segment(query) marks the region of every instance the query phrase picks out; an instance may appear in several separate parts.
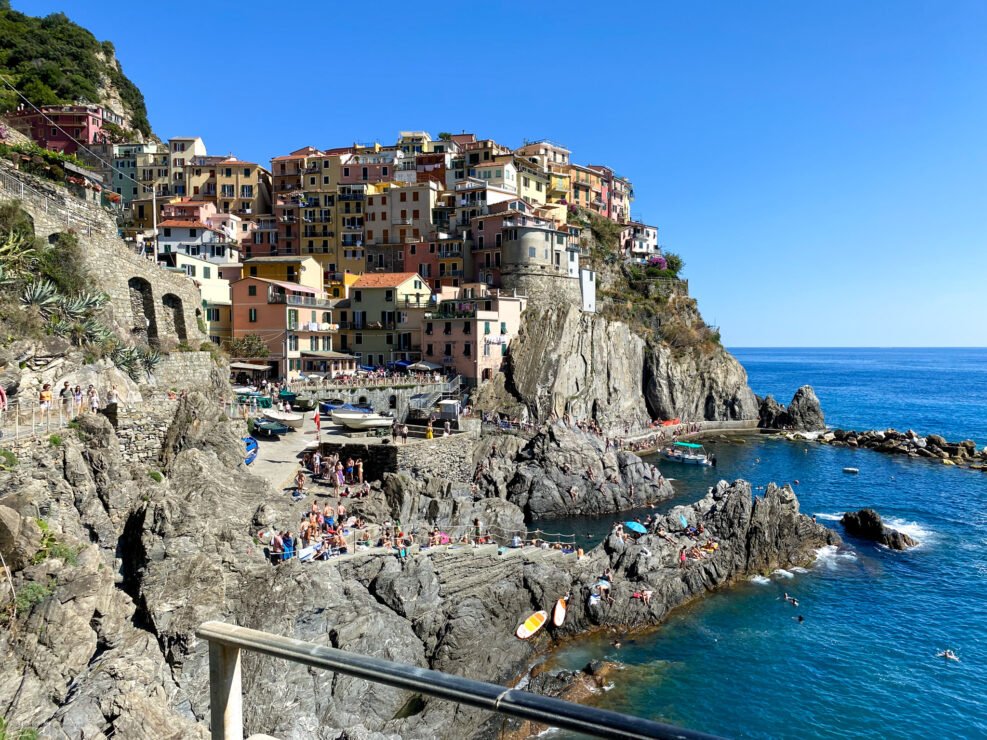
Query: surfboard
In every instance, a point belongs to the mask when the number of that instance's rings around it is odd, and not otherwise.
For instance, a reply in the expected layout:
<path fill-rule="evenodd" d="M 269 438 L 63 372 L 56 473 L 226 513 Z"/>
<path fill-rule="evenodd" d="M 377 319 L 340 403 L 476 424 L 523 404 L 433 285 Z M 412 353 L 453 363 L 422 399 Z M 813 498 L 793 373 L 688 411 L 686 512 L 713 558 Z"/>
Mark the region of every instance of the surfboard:
<path fill-rule="evenodd" d="M 558 600 L 554 608 L 553 617 L 553 624 L 556 626 L 560 626 L 564 623 L 567 611 L 567 599 L 564 597 Z"/>
<path fill-rule="evenodd" d="M 517 637 L 521 639 L 528 639 L 538 631 L 547 621 L 549 616 L 547 612 L 543 610 L 535 613 L 528 617 L 518 628 L 516 632 Z"/>

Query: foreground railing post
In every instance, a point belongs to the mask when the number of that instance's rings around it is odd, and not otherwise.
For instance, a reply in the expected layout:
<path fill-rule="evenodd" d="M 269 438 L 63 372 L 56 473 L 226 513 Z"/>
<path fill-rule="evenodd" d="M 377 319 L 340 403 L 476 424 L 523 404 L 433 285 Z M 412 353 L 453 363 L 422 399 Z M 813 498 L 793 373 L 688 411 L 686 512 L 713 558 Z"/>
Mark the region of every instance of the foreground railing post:
<path fill-rule="evenodd" d="M 239 648 L 212 641 L 209 645 L 210 700 L 211 734 L 212 740 L 243 740 L 242 698 L 241 683 L 241 660 Z"/>

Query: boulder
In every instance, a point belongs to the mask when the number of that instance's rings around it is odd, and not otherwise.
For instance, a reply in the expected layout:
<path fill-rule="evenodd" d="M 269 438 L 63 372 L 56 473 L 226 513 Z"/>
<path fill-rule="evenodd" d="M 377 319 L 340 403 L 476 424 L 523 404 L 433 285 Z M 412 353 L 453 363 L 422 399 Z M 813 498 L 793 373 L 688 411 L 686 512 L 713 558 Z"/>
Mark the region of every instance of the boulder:
<path fill-rule="evenodd" d="M 768 429 L 787 429 L 797 431 L 817 431 L 825 429 L 825 418 L 818 399 L 811 386 L 805 385 L 797 390 L 787 408 L 778 403 L 771 395 L 758 399 L 759 403 L 758 415 L 759 419 L 759 428 Z M 837 433 L 835 440 L 842 440 L 841 436 Z"/>
<path fill-rule="evenodd" d="M 921 544 L 906 534 L 884 525 L 879 514 L 872 509 L 862 509 L 856 512 L 846 512 L 841 519 L 841 523 L 850 535 L 882 544 L 892 549 L 903 550 Z"/>

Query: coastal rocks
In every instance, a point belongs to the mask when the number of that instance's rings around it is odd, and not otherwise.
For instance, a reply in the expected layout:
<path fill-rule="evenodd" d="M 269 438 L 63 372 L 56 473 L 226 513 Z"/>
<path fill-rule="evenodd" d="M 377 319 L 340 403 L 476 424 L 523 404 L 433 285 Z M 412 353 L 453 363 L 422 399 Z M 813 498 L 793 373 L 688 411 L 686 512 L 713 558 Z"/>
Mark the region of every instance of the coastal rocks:
<path fill-rule="evenodd" d="M 652 419 L 725 420 L 754 419 L 757 414 L 756 398 L 747 385 L 745 369 L 721 347 L 694 347 L 676 350 L 652 340 L 646 340 L 625 323 L 583 313 L 574 305 L 544 305 L 532 303 L 525 312 L 525 321 L 518 336 L 512 343 L 502 389 L 494 383 L 481 386 L 477 407 L 513 414 L 519 402 L 535 420 L 544 421 L 553 413 L 560 418 L 567 413 L 576 419 L 594 418 L 604 431 L 624 433 L 645 427 Z"/>
<path fill-rule="evenodd" d="M 770 394 L 764 398 L 758 397 L 758 427 L 764 429 L 780 429 L 799 431 L 817 431 L 825 429 L 825 418 L 818 399 L 811 386 L 805 385 L 797 390 L 787 408 L 776 401 Z"/>
<path fill-rule="evenodd" d="M 841 519 L 841 523 L 850 535 L 875 542 L 896 550 L 904 550 L 921 544 L 904 533 L 884 525 L 879 514 L 872 509 L 862 509 L 856 512 L 846 512 Z"/>
<path fill-rule="evenodd" d="M 692 421 L 723 421 L 757 418 L 757 399 L 747 384 L 746 371 L 736 359 L 720 346 L 712 350 L 696 348 L 676 352 L 667 346 L 649 344 L 645 360 L 643 384 L 644 394 L 650 417 L 656 419 L 680 418 Z"/>
<path fill-rule="evenodd" d="M 511 344 L 507 388 L 526 405 L 535 419 L 546 420 L 553 411 L 559 418 L 567 413 L 576 419 L 595 418 L 605 430 L 643 427 L 649 420 L 641 392 L 646 343 L 625 324 L 582 312 L 572 303 L 548 306 L 534 305 L 527 309 L 521 331 Z"/>
<path fill-rule="evenodd" d="M 863 448 L 890 454 L 906 455 L 913 458 L 924 458 L 944 464 L 978 470 L 987 471 L 987 448 L 978 450 L 974 440 L 965 440 L 958 442 L 949 442 L 939 435 L 934 434 L 923 437 L 911 430 L 900 432 L 894 429 L 865 431 L 861 432 L 857 431 L 836 429 L 818 438 L 820 442 L 838 447 Z"/>
<path fill-rule="evenodd" d="M 492 441 L 480 445 L 478 456 L 478 488 L 481 496 L 505 498 L 523 511 L 528 520 L 553 518 L 582 514 L 597 514 L 621 511 L 666 499 L 674 495 L 671 486 L 656 469 L 632 453 L 621 451 L 609 445 L 604 438 L 592 433 L 571 429 L 561 424 L 545 425 L 529 442 L 513 436 L 494 437 Z"/>

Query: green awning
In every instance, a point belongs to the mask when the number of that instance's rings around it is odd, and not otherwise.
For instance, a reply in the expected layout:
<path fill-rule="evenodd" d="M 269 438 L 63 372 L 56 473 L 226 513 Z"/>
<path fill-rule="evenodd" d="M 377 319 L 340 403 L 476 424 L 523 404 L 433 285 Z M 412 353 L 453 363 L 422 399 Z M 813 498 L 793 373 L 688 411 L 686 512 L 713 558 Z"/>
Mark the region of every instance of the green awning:
<path fill-rule="evenodd" d="M 674 445 L 677 446 L 689 448 L 701 449 L 703 445 L 699 444 L 682 442 L 675 442 Z"/>

